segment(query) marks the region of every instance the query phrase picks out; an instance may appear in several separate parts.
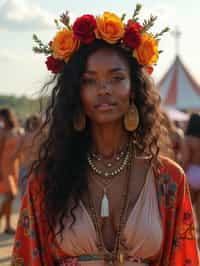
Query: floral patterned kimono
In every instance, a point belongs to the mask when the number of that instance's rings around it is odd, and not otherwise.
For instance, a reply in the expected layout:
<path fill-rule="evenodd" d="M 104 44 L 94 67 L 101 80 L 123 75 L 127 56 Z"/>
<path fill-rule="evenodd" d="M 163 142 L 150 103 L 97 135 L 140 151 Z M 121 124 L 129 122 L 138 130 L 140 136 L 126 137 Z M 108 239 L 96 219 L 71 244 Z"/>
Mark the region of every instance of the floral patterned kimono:
<path fill-rule="evenodd" d="M 186 179 L 182 169 L 169 159 L 162 157 L 161 160 L 162 163 L 159 169 L 154 170 L 155 182 L 157 193 L 158 204 L 160 212 L 164 237 L 161 248 L 158 255 L 153 258 L 149 258 L 150 263 L 144 265 L 159 266 L 199 266 L 200 264 L 195 233 L 193 215 L 188 187 L 186 183 Z M 12 266 L 49 266 L 56 265 L 65 266 L 69 265 L 71 266 L 80 265 L 78 258 L 70 259 L 65 253 L 65 258 L 60 250 L 48 230 L 48 223 L 42 211 L 41 178 L 34 178 L 29 184 L 29 188 L 23 200 L 19 220 L 13 251 L 12 260 Z M 135 264 L 127 264 L 130 265 L 137 265 Z"/>

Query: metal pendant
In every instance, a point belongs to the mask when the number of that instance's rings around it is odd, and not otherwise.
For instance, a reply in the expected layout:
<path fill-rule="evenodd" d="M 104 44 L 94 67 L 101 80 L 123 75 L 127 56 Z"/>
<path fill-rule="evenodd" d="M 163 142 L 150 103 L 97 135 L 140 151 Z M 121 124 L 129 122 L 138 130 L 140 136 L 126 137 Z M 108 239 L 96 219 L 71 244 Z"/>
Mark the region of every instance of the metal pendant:
<path fill-rule="evenodd" d="M 107 196 L 104 190 L 104 194 L 101 202 L 101 216 L 102 218 L 109 217 L 109 201 Z"/>

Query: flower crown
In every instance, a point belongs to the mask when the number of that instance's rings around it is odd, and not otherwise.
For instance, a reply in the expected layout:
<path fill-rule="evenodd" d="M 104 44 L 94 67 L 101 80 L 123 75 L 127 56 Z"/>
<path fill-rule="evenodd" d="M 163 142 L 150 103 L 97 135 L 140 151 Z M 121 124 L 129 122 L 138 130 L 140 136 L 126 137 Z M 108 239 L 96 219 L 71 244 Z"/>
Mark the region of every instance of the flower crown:
<path fill-rule="evenodd" d="M 161 31 L 161 32 L 154 35 L 149 31 L 157 18 L 151 15 L 149 19 L 144 21 L 142 25 L 138 22 L 138 17 L 141 5 L 137 4 L 132 18 L 127 21 L 127 23 L 124 22 L 125 16 L 124 13 L 120 19 L 115 13 L 105 12 L 100 16 L 94 17 L 93 15 L 87 14 L 77 18 L 71 26 L 68 12 L 60 16 L 60 20 L 62 27 L 56 19 L 55 21 L 58 30 L 54 38 L 46 46 L 34 33 L 33 38 L 37 45 L 33 47 L 33 51 L 37 53 L 44 53 L 47 57 L 46 63 L 48 70 L 55 74 L 61 72 L 64 66 L 76 51 L 83 45 L 89 45 L 96 39 L 101 39 L 110 44 L 120 44 L 125 50 L 129 49 L 132 53 L 133 57 L 136 58 L 138 63 L 146 67 L 150 73 L 153 70 L 152 65 L 156 64 L 159 56 L 158 44 L 160 36 L 169 30 L 168 26 Z"/>

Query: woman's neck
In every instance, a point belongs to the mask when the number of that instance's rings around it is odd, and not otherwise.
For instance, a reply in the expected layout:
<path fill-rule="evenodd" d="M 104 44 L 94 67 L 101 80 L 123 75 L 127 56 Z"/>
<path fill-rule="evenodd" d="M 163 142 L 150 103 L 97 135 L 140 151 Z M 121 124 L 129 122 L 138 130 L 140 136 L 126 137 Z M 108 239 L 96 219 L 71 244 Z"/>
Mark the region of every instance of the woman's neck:
<path fill-rule="evenodd" d="M 92 140 L 93 138 L 92 150 L 102 155 L 103 157 L 108 158 L 112 157 L 116 154 L 127 144 L 128 140 L 128 133 L 124 130 L 123 126 L 118 124 L 119 125 L 99 125 L 94 125 L 92 128 Z"/>

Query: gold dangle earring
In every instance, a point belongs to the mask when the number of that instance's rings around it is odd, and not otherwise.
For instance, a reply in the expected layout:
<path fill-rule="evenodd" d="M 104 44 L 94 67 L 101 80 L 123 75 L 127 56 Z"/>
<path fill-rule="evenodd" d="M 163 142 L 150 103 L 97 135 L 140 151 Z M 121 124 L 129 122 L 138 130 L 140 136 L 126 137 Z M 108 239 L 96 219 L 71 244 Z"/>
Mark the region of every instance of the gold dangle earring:
<path fill-rule="evenodd" d="M 74 129 L 79 132 L 83 131 L 85 129 L 86 125 L 86 118 L 84 114 L 82 113 L 80 113 L 78 117 L 79 118 L 74 119 L 73 124 Z"/>
<path fill-rule="evenodd" d="M 131 99 L 131 102 L 127 112 L 124 117 L 124 125 L 126 130 L 130 132 L 134 132 L 138 127 L 139 123 L 139 114 L 138 110 L 136 106 Z"/>

